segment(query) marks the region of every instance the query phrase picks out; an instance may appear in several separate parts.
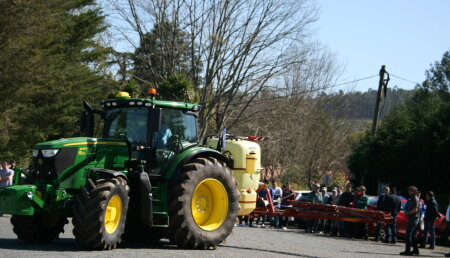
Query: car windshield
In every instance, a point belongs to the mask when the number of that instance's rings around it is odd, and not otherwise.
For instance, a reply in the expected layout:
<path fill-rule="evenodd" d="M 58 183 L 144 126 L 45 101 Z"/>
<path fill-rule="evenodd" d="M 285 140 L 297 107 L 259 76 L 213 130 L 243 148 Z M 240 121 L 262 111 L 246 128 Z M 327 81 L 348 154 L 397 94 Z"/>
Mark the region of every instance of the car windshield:
<path fill-rule="evenodd" d="M 128 140 L 132 143 L 142 144 L 145 145 L 147 140 L 147 128 L 148 112 L 149 108 L 139 107 L 134 107 L 132 108 L 128 108 L 112 109 L 107 111 L 105 118 L 104 137 L 107 138 L 112 138 Z"/>

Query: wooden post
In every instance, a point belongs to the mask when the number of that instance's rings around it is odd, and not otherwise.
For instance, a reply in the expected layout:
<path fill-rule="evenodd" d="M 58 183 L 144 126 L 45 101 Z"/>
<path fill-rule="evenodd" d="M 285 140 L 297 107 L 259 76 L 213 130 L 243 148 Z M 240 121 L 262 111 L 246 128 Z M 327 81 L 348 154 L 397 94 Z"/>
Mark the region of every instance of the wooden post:
<path fill-rule="evenodd" d="M 385 67 L 385 65 L 382 65 L 382 66 L 379 73 L 380 77 L 379 81 L 379 85 L 377 95 L 375 106 L 374 114 L 373 118 L 372 131 L 371 130 L 372 135 L 375 135 L 377 126 L 377 122 L 379 115 L 379 107 L 381 102 L 381 98 L 382 90 L 384 82 L 384 76 L 386 72 Z"/>

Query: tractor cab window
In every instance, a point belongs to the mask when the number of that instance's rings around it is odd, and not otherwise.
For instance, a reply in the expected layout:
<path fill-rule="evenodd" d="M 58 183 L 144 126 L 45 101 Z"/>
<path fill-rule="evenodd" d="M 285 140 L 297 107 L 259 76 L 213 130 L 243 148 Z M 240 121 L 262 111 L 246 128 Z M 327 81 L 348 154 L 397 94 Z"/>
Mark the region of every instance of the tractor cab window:
<path fill-rule="evenodd" d="M 197 142 L 197 128 L 196 119 L 194 115 L 188 114 L 180 110 L 166 109 L 162 109 L 162 117 L 161 128 L 159 132 L 155 133 L 153 142 L 153 146 L 159 149 L 169 149 L 171 150 L 179 148 L 182 149 Z"/>
<path fill-rule="evenodd" d="M 142 145 L 146 145 L 147 139 L 147 133 L 148 108 L 135 108 L 125 108 L 108 110 L 105 117 L 104 136 L 106 138 L 112 138 L 128 140 L 130 143 Z"/>
<path fill-rule="evenodd" d="M 153 145 L 156 149 L 157 159 L 157 164 L 153 172 L 158 174 L 165 170 L 170 163 L 176 156 L 179 153 L 186 148 L 197 143 L 197 125 L 196 118 L 194 115 L 186 113 L 180 110 L 172 109 L 162 109 L 162 118 L 160 131 L 155 133 L 153 137 Z"/>

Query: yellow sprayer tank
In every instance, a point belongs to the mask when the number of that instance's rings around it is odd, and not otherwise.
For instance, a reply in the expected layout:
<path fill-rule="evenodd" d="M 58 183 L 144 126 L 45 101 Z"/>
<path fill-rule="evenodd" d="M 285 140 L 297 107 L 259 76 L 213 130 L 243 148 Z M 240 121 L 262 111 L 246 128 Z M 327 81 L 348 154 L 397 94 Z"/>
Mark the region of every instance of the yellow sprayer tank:
<path fill-rule="evenodd" d="M 238 215 L 248 215 L 255 209 L 256 205 L 257 194 L 254 190 L 258 189 L 261 172 L 261 152 L 259 144 L 255 142 L 249 141 L 243 138 L 235 137 L 237 138 L 227 139 L 225 147 L 222 151 L 225 155 L 232 157 L 233 163 L 232 172 L 237 182 L 241 195 L 239 202 L 240 206 L 240 210 Z M 208 148 L 217 148 L 218 138 L 209 138 L 206 144 Z"/>

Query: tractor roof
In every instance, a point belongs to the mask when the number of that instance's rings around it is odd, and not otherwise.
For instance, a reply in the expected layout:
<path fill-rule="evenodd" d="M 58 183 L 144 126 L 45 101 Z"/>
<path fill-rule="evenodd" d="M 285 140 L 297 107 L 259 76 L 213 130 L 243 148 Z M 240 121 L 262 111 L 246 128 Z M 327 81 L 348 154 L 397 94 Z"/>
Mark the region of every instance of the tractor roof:
<path fill-rule="evenodd" d="M 140 106 L 145 107 L 145 106 L 149 107 L 153 105 L 157 107 L 169 108 L 180 109 L 188 110 L 196 112 L 200 110 L 200 106 L 195 104 L 188 103 L 182 102 L 167 101 L 150 99 L 142 98 L 131 98 L 126 96 L 124 97 L 119 97 L 115 99 L 108 99 L 102 101 L 102 106 L 104 109 L 130 107 Z"/>

